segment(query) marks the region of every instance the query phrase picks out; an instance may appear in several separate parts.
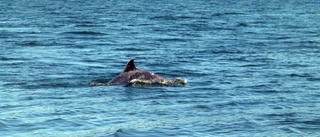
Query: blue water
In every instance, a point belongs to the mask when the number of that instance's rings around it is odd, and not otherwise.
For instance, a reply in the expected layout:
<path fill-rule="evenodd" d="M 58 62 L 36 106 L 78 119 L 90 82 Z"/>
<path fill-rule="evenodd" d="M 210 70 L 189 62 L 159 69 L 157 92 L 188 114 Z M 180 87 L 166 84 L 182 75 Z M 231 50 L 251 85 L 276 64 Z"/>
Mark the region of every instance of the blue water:
<path fill-rule="evenodd" d="M 0 2 L 0 136 L 42 136 L 46 137 L 67 136 L 129 137 L 172 136 L 192 136 L 196 137 L 213 136 L 271 136 L 275 137 L 294 136 L 320 136 L 320 0 L 261 1 L 249 0 L 245 1 L 165 0 L 146 1 L 96 0 L 89 1 L 79 0 L 12 0 Z M 108 81 L 120 73 L 130 58 L 135 58 L 136 67 L 150 71 L 167 78 L 181 77 L 188 80 L 187 85 L 175 87 L 155 87 L 89 86 L 88 83 L 95 80 Z"/>

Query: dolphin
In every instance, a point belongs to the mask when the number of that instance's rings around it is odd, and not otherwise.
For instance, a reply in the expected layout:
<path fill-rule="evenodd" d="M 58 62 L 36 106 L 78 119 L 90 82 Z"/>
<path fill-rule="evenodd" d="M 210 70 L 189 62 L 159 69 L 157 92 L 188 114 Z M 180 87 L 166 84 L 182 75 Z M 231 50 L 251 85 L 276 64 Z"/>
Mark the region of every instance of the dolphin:
<path fill-rule="evenodd" d="M 142 80 L 157 81 L 161 81 L 165 80 L 165 78 L 150 72 L 146 71 L 136 68 L 134 63 L 134 59 L 130 59 L 132 60 L 129 60 L 123 71 L 117 76 L 107 83 L 107 85 L 116 85 L 121 84 L 128 83 L 133 80 L 137 79 Z"/>

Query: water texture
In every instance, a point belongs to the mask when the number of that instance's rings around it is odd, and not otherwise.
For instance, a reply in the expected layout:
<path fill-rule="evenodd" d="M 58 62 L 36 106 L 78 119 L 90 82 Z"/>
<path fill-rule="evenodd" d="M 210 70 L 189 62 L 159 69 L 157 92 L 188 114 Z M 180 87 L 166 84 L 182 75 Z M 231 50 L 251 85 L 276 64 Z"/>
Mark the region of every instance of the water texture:
<path fill-rule="evenodd" d="M 271 136 L 275 137 L 294 136 L 320 136 L 320 13 L 318 0 L 260 1 L 249 0 L 245 1 L 172 0 L 150 1 L 94 0 L 90 1 L 74 0 L 13 0 L 0 2 L 0 136 L 42 136 L 46 137 L 67 136 L 127 137 L 172 136 L 192 136 L 196 137 L 213 136 Z M 89 86 L 92 80 L 109 81 L 121 72 L 128 60 L 134 57 L 137 68 L 150 71 L 167 78 L 183 77 L 188 80 L 187 85 L 176 87 L 159 87 Z"/>

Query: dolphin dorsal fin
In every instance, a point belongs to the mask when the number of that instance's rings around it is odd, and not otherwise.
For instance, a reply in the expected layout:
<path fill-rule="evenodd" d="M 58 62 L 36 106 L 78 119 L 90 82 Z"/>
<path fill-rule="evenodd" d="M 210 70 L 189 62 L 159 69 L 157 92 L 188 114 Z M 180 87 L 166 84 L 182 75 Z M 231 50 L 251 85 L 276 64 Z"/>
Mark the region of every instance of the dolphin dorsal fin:
<path fill-rule="evenodd" d="M 124 70 L 123 69 L 123 73 L 125 72 L 134 71 L 132 70 L 137 70 L 137 69 L 134 64 L 134 59 L 131 59 L 127 64 Z"/>

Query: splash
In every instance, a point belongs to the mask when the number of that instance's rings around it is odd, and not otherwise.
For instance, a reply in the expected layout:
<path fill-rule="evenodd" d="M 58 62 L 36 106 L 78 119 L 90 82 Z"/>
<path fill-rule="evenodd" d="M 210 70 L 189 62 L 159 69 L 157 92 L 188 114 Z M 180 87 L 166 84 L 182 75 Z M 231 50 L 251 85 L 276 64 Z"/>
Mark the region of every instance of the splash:
<path fill-rule="evenodd" d="M 187 79 L 177 78 L 174 78 L 170 79 L 160 79 L 150 80 L 138 79 L 134 79 L 129 82 L 128 86 L 182 86 L 186 84 L 187 83 Z"/>
<path fill-rule="evenodd" d="M 112 86 L 109 84 L 96 81 L 93 81 L 88 84 L 91 86 Z"/>
<path fill-rule="evenodd" d="M 138 87 L 155 86 L 182 86 L 186 84 L 187 84 L 187 79 L 177 78 L 173 78 L 171 79 L 158 79 L 150 80 L 138 79 L 134 79 L 128 82 L 127 87 L 130 86 Z M 111 84 L 106 83 L 97 81 L 93 81 L 88 84 L 91 86 L 111 86 Z"/>

